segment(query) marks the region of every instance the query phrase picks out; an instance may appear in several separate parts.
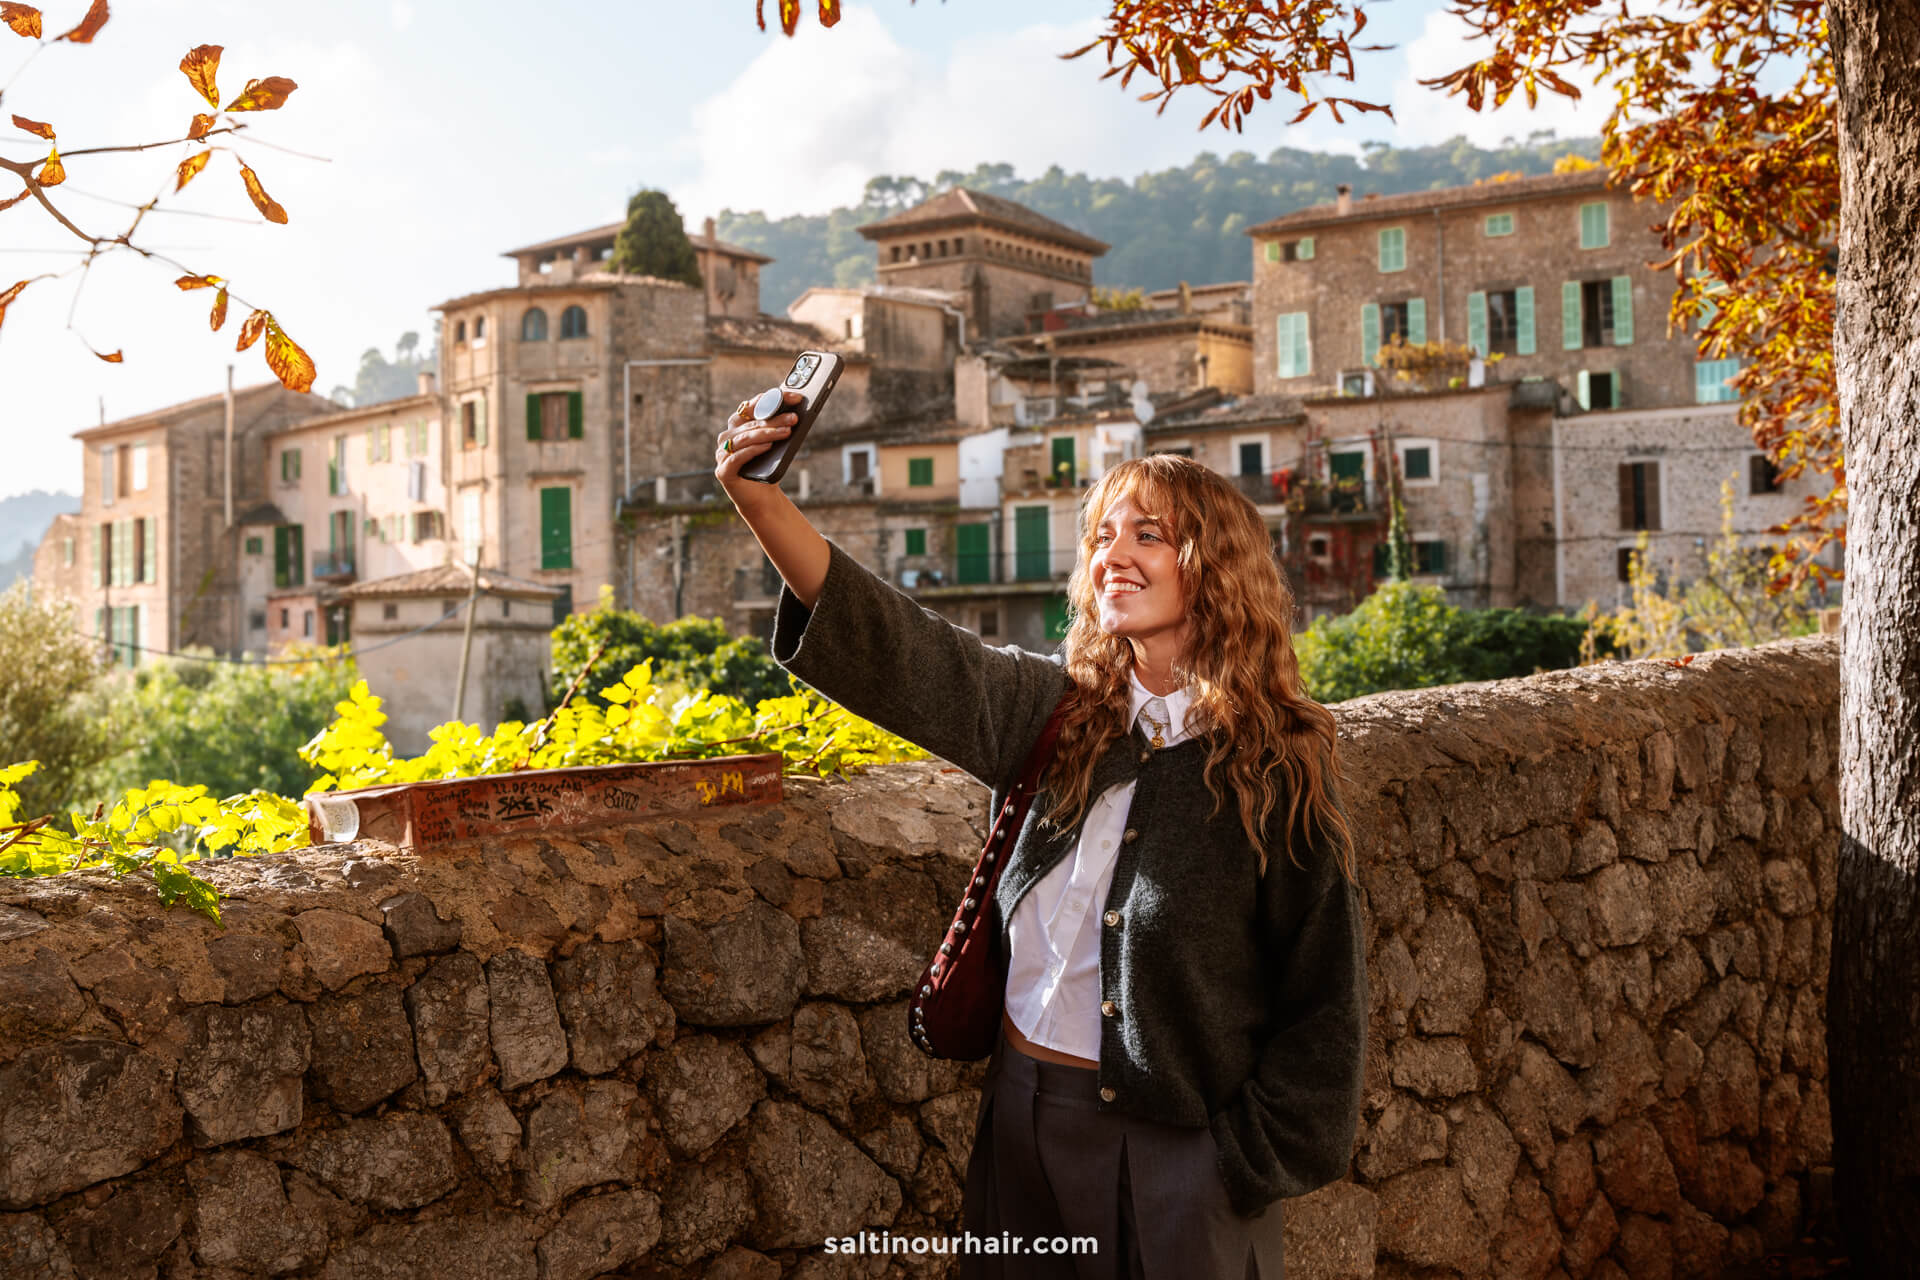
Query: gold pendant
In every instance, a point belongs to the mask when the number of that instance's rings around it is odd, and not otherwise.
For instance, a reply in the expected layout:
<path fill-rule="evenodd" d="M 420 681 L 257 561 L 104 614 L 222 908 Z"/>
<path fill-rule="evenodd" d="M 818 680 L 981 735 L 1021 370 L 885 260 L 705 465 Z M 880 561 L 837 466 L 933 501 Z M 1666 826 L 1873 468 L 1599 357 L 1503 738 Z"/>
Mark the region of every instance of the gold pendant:
<path fill-rule="evenodd" d="M 1159 749 L 1164 746 L 1164 742 L 1160 730 L 1156 728 L 1151 740 L 1151 744 L 1155 749 Z"/>

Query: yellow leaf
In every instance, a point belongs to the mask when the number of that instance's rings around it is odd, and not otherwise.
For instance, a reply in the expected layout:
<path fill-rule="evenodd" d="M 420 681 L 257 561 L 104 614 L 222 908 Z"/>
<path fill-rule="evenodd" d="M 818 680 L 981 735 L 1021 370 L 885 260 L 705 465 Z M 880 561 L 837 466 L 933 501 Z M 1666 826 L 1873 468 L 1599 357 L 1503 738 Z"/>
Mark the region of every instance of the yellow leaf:
<path fill-rule="evenodd" d="M 45 123 L 29 119 L 15 113 L 12 117 L 12 122 L 16 127 L 50 141 L 55 140 L 55 131 L 51 126 Z"/>
<path fill-rule="evenodd" d="M 274 76 L 263 79 L 250 80 L 244 91 L 224 108 L 229 112 L 267 110 L 276 109 L 283 105 L 289 95 L 298 87 L 296 82 L 284 77 Z"/>
<path fill-rule="evenodd" d="M 254 310 L 243 323 L 239 335 L 236 351 L 244 352 L 263 334 L 269 315 L 263 310 Z"/>
<path fill-rule="evenodd" d="M 184 188 L 207 164 L 212 152 L 204 150 L 181 162 L 177 170 L 176 193 Z"/>
<path fill-rule="evenodd" d="M 223 46 L 202 44 L 189 51 L 183 58 L 179 66 L 195 90 L 215 109 L 219 109 L 219 93 L 215 82 Z"/>
<path fill-rule="evenodd" d="M 216 287 L 224 283 L 221 277 L 214 275 L 188 275 L 178 278 L 175 282 L 177 287 L 183 291 L 187 291 L 209 287 Z"/>
<path fill-rule="evenodd" d="M 266 359 L 270 367 L 287 389 L 304 393 L 310 389 L 317 372 L 314 363 L 305 351 L 287 335 L 269 315 L 267 323 Z"/>
<path fill-rule="evenodd" d="M 193 117 L 189 129 L 188 140 L 198 140 L 205 137 L 212 129 L 216 122 L 216 116 L 206 113 L 196 113 Z"/>
<path fill-rule="evenodd" d="M 240 167 L 243 180 L 249 195 L 256 207 L 269 221 L 285 225 L 288 219 L 284 209 L 266 193 L 255 173 L 243 163 Z"/>
<path fill-rule="evenodd" d="M 222 287 L 218 293 L 210 315 L 210 328 L 217 333 L 223 326 L 227 315 L 229 297 L 227 288 Z"/>
<path fill-rule="evenodd" d="M 66 174 L 56 146 L 52 148 L 49 157 L 42 167 L 37 177 L 38 184 L 43 187 L 57 186 L 65 180 Z"/>
<path fill-rule="evenodd" d="M 19 36 L 38 39 L 42 34 L 42 16 L 39 10 L 13 0 L 4 0 L 0 5 L 0 19 Z"/>
<path fill-rule="evenodd" d="M 88 11 L 79 25 L 60 36 L 56 39 L 82 44 L 91 43 L 95 36 L 108 20 L 109 14 L 109 7 L 105 0 L 94 0 Z"/>

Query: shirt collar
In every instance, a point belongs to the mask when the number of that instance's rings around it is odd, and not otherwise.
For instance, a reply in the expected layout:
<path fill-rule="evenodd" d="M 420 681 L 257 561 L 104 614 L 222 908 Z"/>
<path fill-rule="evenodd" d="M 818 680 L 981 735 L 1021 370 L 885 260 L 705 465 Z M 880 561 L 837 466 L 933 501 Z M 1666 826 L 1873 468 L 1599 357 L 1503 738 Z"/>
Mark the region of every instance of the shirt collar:
<path fill-rule="evenodd" d="M 1140 724 L 1140 711 L 1151 698 L 1160 697 L 1166 705 L 1170 727 L 1164 744 L 1171 745 L 1187 737 L 1186 720 L 1191 698 L 1184 686 L 1164 695 L 1153 694 L 1141 683 L 1136 670 L 1130 668 L 1130 703 L 1129 724 Z"/>

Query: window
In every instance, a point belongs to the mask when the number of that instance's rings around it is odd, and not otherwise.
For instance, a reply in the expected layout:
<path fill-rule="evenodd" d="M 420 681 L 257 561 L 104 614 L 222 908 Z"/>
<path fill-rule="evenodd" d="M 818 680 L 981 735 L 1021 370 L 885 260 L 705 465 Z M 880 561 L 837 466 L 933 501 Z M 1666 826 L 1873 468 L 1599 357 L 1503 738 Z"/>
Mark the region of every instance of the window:
<path fill-rule="evenodd" d="M 118 447 L 113 445 L 102 446 L 100 458 L 101 500 L 102 506 L 113 506 L 119 491 L 118 478 Z"/>
<path fill-rule="evenodd" d="M 529 441 L 556 441 L 583 436 L 583 393 L 561 391 L 529 394 L 526 399 L 526 434 Z"/>
<path fill-rule="evenodd" d="M 280 476 L 283 484 L 295 484 L 301 479 L 301 452 L 298 448 L 283 449 L 280 454 Z"/>
<path fill-rule="evenodd" d="M 1285 262 L 1308 261 L 1313 259 L 1315 243 L 1314 238 L 1309 236 L 1290 241 L 1266 241 L 1266 261 L 1271 262 Z"/>
<path fill-rule="evenodd" d="M 983 637 L 997 637 L 999 633 L 999 610 L 995 608 L 982 608 L 979 614 L 979 635 Z"/>
<path fill-rule="evenodd" d="M 1417 538 L 1413 541 L 1414 561 L 1412 572 L 1416 575 L 1440 575 L 1447 572 L 1446 542 L 1436 539 Z"/>
<path fill-rule="evenodd" d="M 290 626 L 290 610 L 286 606 L 279 609 L 279 629 L 284 630 Z"/>
<path fill-rule="evenodd" d="M 390 428 L 387 424 L 368 428 L 367 435 L 367 462 L 372 463 L 391 460 L 391 445 Z"/>
<path fill-rule="evenodd" d="M 413 457 L 423 457 L 429 452 L 428 433 L 428 424 L 424 420 L 411 424 L 408 428 L 408 441 L 409 455 Z"/>
<path fill-rule="evenodd" d="M 439 511 L 418 511 L 412 514 L 412 540 L 416 544 L 443 537 L 442 516 Z"/>
<path fill-rule="evenodd" d="M 905 530 L 905 555 L 924 556 L 926 552 L 927 541 L 925 528 L 913 528 Z"/>
<path fill-rule="evenodd" d="M 1366 488 L 1367 451 L 1359 449 L 1331 451 L 1328 456 L 1331 507 L 1334 513 L 1356 512 L 1366 509 Z"/>
<path fill-rule="evenodd" d="M 1394 227 L 1381 230 L 1378 234 L 1378 269 L 1382 272 L 1397 272 L 1406 268 L 1404 228 Z"/>
<path fill-rule="evenodd" d="M 582 338 L 588 336 L 587 314 L 580 305 L 570 305 L 562 312 L 560 338 L 565 339 Z"/>
<path fill-rule="evenodd" d="M 134 666 L 138 660 L 140 635 L 138 606 L 116 607 L 100 610 L 107 618 L 107 637 L 112 649 L 112 661 L 117 665 Z"/>
<path fill-rule="evenodd" d="M 957 578 L 963 584 L 991 582 L 990 527 L 986 522 L 955 525 Z"/>
<path fill-rule="evenodd" d="M 1265 473 L 1264 458 L 1265 449 L 1262 443 L 1257 441 L 1246 441 L 1238 444 L 1237 448 L 1238 476 L 1260 476 Z"/>
<path fill-rule="evenodd" d="M 462 419 L 462 449 L 485 448 L 487 441 L 486 404 L 484 397 L 463 402 L 461 407 Z"/>
<path fill-rule="evenodd" d="M 1655 461 L 1621 463 L 1618 470 L 1620 528 L 1628 530 L 1660 530 L 1659 462 Z"/>
<path fill-rule="evenodd" d="M 1513 212 L 1486 215 L 1484 226 L 1484 234 L 1488 237 L 1508 236 L 1515 232 L 1515 220 Z"/>
<path fill-rule="evenodd" d="M 930 457 L 908 458 L 908 482 L 910 486 L 931 486 L 934 482 L 934 459 Z"/>
<path fill-rule="evenodd" d="M 1379 347 L 1388 344 L 1396 337 L 1409 344 L 1425 343 L 1427 339 L 1424 298 L 1414 298 L 1401 301 L 1364 304 L 1362 308 L 1361 329 L 1363 363 L 1369 366 L 1375 364 Z"/>
<path fill-rule="evenodd" d="M 1069 488 L 1076 484 L 1076 439 L 1071 436 L 1052 437 L 1050 448 L 1050 483 Z"/>
<path fill-rule="evenodd" d="M 1535 351 L 1533 291 L 1529 286 L 1515 289 L 1469 293 L 1468 298 L 1468 344 L 1479 354 L 1532 355 Z"/>
<path fill-rule="evenodd" d="M 1607 247 L 1610 239 L 1609 212 L 1607 202 L 1584 202 L 1579 208 L 1580 248 L 1584 250 Z"/>
<path fill-rule="evenodd" d="M 246 537 L 244 543 L 245 554 L 252 556 L 262 555 L 264 547 L 263 538 L 257 535 Z"/>
<path fill-rule="evenodd" d="M 62 561 L 63 567 L 71 567 L 75 562 L 75 539 L 71 537 L 62 538 Z"/>
<path fill-rule="evenodd" d="M 1619 371 L 1583 371 L 1578 372 L 1576 384 L 1576 398 L 1582 409 L 1595 410 L 1618 409 L 1624 407 L 1623 380 Z"/>
<path fill-rule="evenodd" d="M 1340 379 L 1341 395 L 1346 396 L 1364 397 L 1373 394 L 1373 374 L 1370 369 L 1356 372 L 1342 372 Z"/>
<path fill-rule="evenodd" d="M 1305 376 L 1311 373 L 1311 350 L 1308 313 L 1302 312 L 1280 314 L 1277 318 L 1277 374 L 1284 378 Z"/>
<path fill-rule="evenodd" d="M 427 464 L 424 460 L 415 459 L 408 464 L 408 477 L 407 496 L 410 501 L 425 501 L 425 492 L 427 485 Z"/>
<path fill-rule="evenodd" d="M 398 603 L 388 602 L 382 604 L 382 616 L 384 621 L 392 621 L 397 620 L 398 614 Z"/>
<path fill-rule="evenodd" d="M 485 316 L 474 318 L 472 334 L 476 345 L 485 341 L 485 327 L 486 323 Z"/>
<path fill-rule="evenodd" d="M 265 609 L 258 609 L 249 611 L 248 624 L 250 631 L 264 631 L 267 624 L 267 615 Z"/>
<path fill-rule="evenodd" d="M 1563 348 L 1568 349 L 1613 345 L 1629 345 L 1633 340 L 1632 305 L 1632 283 L 1630 277 L 1620 276 L 1607 279 L 1564 282 L 1562 293 L 1563 321 Z"/>
<path fill-rule="evenodd" d="M 304 611 L 303 618 L 303 636 L 310 638 L 314 633 L 314 614 L 313 610 L 309 609 Z"/>
<path fill-rule="evenodd" d="M 1776 493 L 1781 490 L 1783 482 L 1779 468 L 1768 455 L 1757 453 L 1749 456 L 1749 495 L 1762 495 Z"/>
<path fill-rule="evenodd" d="M 347 448 L 347 436 L 342 435 L 334 437 L 329 458 L 329 479 L 328 492 L 330 496 L 342 496 L 348 493 L 346 466 Z"/>
<path fill-rule="evenodd" d="M 1269 263 L 1276 263 L 1282 261 L 1282 247 L 1280 241 L 1265 241 L 1264 253 L 1265 261 Z"/>
<path fill-rule="evenodd" d="M 1435 481 L 1435 445 L 1428 442 L 1417 443 L 1403 442 L 1399 447 L 1402 479 L 1411 483 L 1431 483 Z"/>
<path fill-rule="evenodd" d="M 274 586 L 283 588 L 303 585 L 305 581 L 304 528 L 299 525 L 276 526 L 274 533 Z M 288 625 L 283 610 L 282 627 Z"/>
<path fill-rule="evenodd" d="M 541 569 L 572 569 L 571 518 L 571 489 L 566 487 L 553 487 L 540 489 Z"/>
<path fill-rule="evenodd" d="M 1617 580 L 1622 583 L 1631 582 L 1632 568 L 1637 555 L 1636 547 L 1619 547 L 1616 552 L 1616 564 Z"/>
<path fill-rule="evenodd" d="M 466 341 L 466 325 L 464 320 L 460 320 L 456 322 L 454 337 L 455 345 L 465 345 Z"/>
<path fill-rule="evenodd" d="M 137 492 L 146 490 L 148 486 L 148 446 L 143 443 L 132 445 L 128 451 L 130 456 L 131 490 Z"/>
<path fill-rule="evenodd" d="M 1731 402 L 1738 400 L 1738 394 L 1730 384 L 1730 378 L 1739 371 L 1740 363 L 1737 358 L 1696 362 L 1694 379 L 1696 402 L 1701 404 Z"/>
<path fill-rule="evenodd" d="M 523 314 L 521 326 L 521 342 L 539 342 L 548 340 L 548 323 L 546 313 L 538 307 L 530 308 Z"/>

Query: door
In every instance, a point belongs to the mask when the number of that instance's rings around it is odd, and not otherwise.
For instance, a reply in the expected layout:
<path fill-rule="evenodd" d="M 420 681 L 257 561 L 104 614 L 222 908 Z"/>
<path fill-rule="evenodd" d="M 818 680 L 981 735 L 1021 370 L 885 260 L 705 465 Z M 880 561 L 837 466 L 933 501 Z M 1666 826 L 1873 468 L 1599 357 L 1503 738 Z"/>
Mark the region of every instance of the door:
<path fill-rule="evenodd" d="M 991 582 L 990 527 L 986 522 L 956 525 L 957 553 L 957 580 L 963 584 Z"/>
<path fill-rule="evenodd" d="M 1016 578 L 1020 580 L 1046 580 L 1050 575 L 1049 524 L 1051 509 L 1049 504 L 1015 507 Z"/>

